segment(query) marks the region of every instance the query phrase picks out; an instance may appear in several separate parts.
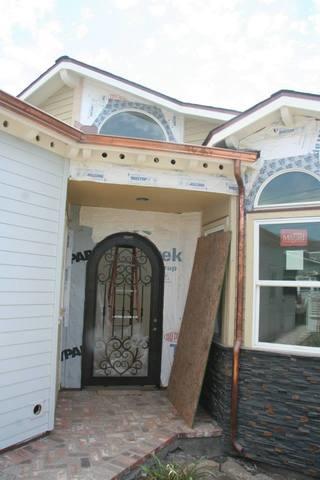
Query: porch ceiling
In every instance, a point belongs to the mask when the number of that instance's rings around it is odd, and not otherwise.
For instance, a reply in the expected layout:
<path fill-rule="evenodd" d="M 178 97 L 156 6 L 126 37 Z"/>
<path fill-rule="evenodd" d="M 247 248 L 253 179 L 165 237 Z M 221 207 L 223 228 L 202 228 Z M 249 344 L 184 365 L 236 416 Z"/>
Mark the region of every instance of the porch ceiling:
<path fill-rule="evenodd" d="M 216 202 L 228 201 L 230 196 L 218 193 L 191 191 L 175 189 L 140 186 L 118 185 L 84 181 L 70 181 L 68 188 L 68 201 L 74 205 L 102 207 L 150 211 L 178 213 L 198 211 L 201 211 L 210 206 L 214 206 Z M 136 198 L 148 198 L 147 201 L 140 201 Z"/>

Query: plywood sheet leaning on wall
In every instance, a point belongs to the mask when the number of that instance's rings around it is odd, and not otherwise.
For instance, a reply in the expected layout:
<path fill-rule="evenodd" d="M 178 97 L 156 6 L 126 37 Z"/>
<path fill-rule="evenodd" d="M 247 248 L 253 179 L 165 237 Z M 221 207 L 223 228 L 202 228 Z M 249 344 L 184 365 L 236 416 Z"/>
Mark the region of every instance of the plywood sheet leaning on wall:
<path fill-rule="evenodd" d="M 196 251 L 187 299 L 176 351 L 168 388 L 169 399 L 189 426 L 192 427 L 198 403 L 210 348 L 214 332 L 215 320 L 218 308 L 228 255 L 231 236 L 231 232 L 218 232 L 207 236 L 199 238 Z"/>

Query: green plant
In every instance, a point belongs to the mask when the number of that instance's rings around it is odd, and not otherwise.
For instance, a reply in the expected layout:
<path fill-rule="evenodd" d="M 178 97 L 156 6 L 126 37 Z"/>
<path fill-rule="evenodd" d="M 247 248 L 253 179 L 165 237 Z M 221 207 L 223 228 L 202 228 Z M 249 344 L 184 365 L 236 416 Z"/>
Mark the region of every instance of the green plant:
<path fill-rule="evenodd" d="M 215 477 L 214 471 L 206 466 L 205 461 L 200 460 L 196 462 L 187 464 L 167 463 L 161 461 L 158 457 L 154 456 L 153 459 L 154 460 L 153 465 L 142 467 L 143 477 L 148 480 L 209 480 Z"/>

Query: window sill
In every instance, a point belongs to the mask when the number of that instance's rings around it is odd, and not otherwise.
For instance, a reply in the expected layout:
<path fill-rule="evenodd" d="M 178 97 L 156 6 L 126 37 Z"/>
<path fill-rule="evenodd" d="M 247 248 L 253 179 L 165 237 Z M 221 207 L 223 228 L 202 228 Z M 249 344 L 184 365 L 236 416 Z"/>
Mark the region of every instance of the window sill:
<path fill-rule="evenodd" d="M 273 344 L 259 343 L 250 348 L 253 350 L 262 351 L 271 353 L 275 353 L 293 355 L 312 357 L 320 357 L 320 347 L 303 347 L 288 345 Z"/>

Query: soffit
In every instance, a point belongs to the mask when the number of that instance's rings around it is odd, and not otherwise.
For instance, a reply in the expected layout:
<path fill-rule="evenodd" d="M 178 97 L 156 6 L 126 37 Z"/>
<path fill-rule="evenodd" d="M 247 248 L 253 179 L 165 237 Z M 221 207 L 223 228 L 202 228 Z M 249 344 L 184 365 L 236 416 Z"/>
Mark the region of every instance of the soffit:
<path fill-rule="evenodd" d="M 174 213 L 179 213 L 201 211 L 208 207 L 214 208 L 214 203 L 229 202 L 229 195 L 206 192 L 193 191 L 153 187 L 107 184 L 85 181 L 69 181 L 68 190 L 68 202 L 74 205 L 99 207 L 161 212 Z M 140 197 L 148 198 L 148 201 L 136 201 Z"/>

